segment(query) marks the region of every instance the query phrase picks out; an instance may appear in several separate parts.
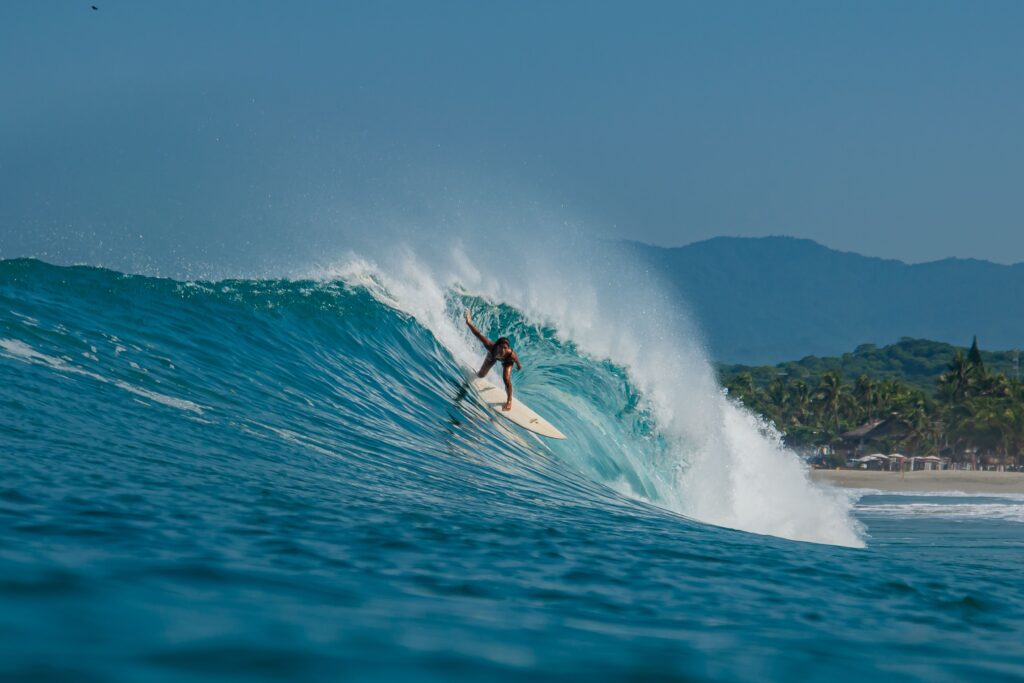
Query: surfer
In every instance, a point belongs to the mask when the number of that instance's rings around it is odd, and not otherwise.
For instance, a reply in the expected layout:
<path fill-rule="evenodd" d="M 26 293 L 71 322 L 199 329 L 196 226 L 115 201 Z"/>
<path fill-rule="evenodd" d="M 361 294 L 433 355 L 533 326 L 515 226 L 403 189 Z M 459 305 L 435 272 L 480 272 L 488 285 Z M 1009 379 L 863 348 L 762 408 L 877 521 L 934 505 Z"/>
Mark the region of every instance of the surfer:
<path fill-rule="evenodd" d="M 466 323 L 474 335 L 484 346 L 488 352 L 478 373 L 477 377 L 484 378 L 495 364 L 501 362 L 503 369 L 503 379 L 507 394 L 507 400 L 503 407 L 504 412 L 511 410 L 513 393 L 511 377 L 512 366 L 521 371 L 522 367 L 516 353 L 512 349 L 508 337 L 499 337 L 494 343 L 481 333 L 472 323 L 468 308 L 465 313 L 465 319 Z"/>

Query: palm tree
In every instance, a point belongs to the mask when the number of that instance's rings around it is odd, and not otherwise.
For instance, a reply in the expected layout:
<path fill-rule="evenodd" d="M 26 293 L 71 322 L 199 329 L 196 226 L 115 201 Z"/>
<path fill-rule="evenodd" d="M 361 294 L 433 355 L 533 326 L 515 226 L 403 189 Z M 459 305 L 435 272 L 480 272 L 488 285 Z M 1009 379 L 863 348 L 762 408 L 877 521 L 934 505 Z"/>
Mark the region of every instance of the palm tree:
<path fill-rule="evenodd" d="M 881 381 L 876 388 L 876 415 L 886 415 L 890 414 L 899 398 L 904 392 L 905 388 L 898 380 L 892 379 Z"/>
<path fill-rule="evenodd" d="M 788 414 L 789 413 L 791 422 L 798 424 L 803 423 L 806 419 L 810 410 L 811 400 L 811 392 L 807 384 L 803 380 L 797 379 L 790 383 L 789 399 L 790 399 Z"/>
<path fill-rule="evenodd" d="M 778 427 L 782 428 L 785 422 L 786 413 L 789 402 L 789 387 L 782 377 L 776 377 L 768 386 L 766 394 L 767 405 L 765 406 L 770 414 L 769 416 L 775 423 Z"/>
<path fill-rule="evenodd" d="M 956 400 L 957 387 L 955 383 L 950 380 L 950 375 L 946 373 L 942 373 L 937 382 L 937 397 L 940 402 L 945 405 L 952 405 Z"/>
<path fill-rule="evenodd" d="M 1024 407 L 1018 402 L 1014 402 L 1008 412 L 1004 435 L 1005 439 L 1005 450 L 1007 460 L 1017 467 L 1020 463 L 1020 454 L 1023 447 L 1024 449 Z"/>
<path fill-rule="evenodd" d="M 828 371 L 822 375 L 819 385 L 817 395 L 821 402 L 822 409 L 826 416 L 831 416 L 836 436 L 840 433 L 840 410 L 846 402 L 847 394 L 839 373 L 835 371 Z"/>
<path fill-rule="evenodd" d="M 874 419 L 878 384 L 865 374 L 861 374 L 857 379 L 854 388 L 853 395 L 859 403 L 861 414 L 859 419 L 866 420 Z"/>
<path fill-rule="evenodd" d="M 934 450 L 935 438 L 935 426 L 929 418 L 927 399 L 920 391 L 905 390 L 899 397 L 898 401 L 894 404 L 893 419 L 906 431 L 901 440 L 905 447 L 915 453 L 929 452 Z"/>
<path fill-rule="evenodd" d="M 955 402 L 963 401 L 967 395 L 969 387 L 974 377 L 974 367 L 961 350 L 957 349 L 947 367 L 948 371 L 940 377 L 940 382 L 947 383 L 953 387 L 949 394 Z"/>
<path fill-rule="evenodd" d="M 958 446 L 963 450 L 970 448 L 983 452 L 992 452 L 1001 442 L 1006 415 L 998 400 L 986 397 L 974 397 L 966 400 L 957 405 L 953 413 L 953 432 Z"/>

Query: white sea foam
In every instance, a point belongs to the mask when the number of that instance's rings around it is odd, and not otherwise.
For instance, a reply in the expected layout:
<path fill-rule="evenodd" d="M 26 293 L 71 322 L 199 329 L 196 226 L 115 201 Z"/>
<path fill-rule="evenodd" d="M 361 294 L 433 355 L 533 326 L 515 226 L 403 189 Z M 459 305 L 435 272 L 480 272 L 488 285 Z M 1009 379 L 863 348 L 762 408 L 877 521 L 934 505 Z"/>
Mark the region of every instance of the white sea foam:
<path fill-rule="evenodd" d="M 969 492 L 953 490 L 925 491 L 909 491 L 903 490 L 897 491 L 863 488 L 844 489 L 855 496 L 857 500 L 862 501 L 866 498 L 878 496 L 905 498 L 918 498 L 922 497 L 933 498 L 961 498 L 1004 499 L 1024 503 L 1024 493 L 1008 492 Z"/>
<path fill-rule="evenodd" d="M 949 519 L 997 519 L 1020 523 L 1024 523 L 1024 502 L 975 502 L 918 502 L 871 504 L 858 507 L 858 511 L 865 515 L 872 515 L 906 517 L 927 517 Z"/>

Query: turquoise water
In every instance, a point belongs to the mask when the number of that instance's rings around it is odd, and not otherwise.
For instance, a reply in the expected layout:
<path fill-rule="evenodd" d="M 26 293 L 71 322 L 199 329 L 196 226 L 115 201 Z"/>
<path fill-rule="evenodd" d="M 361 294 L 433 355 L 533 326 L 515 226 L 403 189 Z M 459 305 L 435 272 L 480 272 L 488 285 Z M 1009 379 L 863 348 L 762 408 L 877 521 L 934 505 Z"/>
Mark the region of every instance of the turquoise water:
<path fill-rule="evenodd" d="M 508 331 L 525 362 L 516 393 L 570 436 L 564 444 L 541 443 L 497 420 L 466 390 L 464 367 L 432 331 L 363 288 L 336 281 L 183 283 L 21 260 L 0 262 L 0 671 L 3 680 L 456 680 L 551 680 L 582 676 L 603 680 L 776 681 L 918 681 L 1019 680 L 1024 677 L 1023 498 L 863 495 L 853 509 L 864 548 L 800 542 L 711 525 L 678 513 L 689 508 L 664 497 L 664 470 L 636 464 L 661 462 L 674 445 L 621 366 L 580 353 L 575 344 L 517 311 L 453 291 L 446 294 L 453 320 L 467 304 L 484 329 Z M 778 511 L 767 505 L 754 516 L 770 517 Z"/>

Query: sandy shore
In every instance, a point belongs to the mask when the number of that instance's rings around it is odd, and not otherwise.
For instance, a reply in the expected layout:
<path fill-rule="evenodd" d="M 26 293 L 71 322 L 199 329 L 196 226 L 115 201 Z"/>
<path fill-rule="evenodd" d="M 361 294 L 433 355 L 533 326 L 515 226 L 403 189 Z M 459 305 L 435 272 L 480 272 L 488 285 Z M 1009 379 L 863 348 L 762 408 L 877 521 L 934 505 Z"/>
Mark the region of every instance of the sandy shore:
<path fill-rule="evenodd" d="M 826 481 L 841 487 L 875 489 L 886 491 L 958 491 L 966 493 L 1024 493 L 1024 472 L 1005 473 L 1001 472 L 951 470 L 947 471 L 919 471 L 903 473 L 860 470 L 811 470 L 811 476 L 814 481 Z"/>

